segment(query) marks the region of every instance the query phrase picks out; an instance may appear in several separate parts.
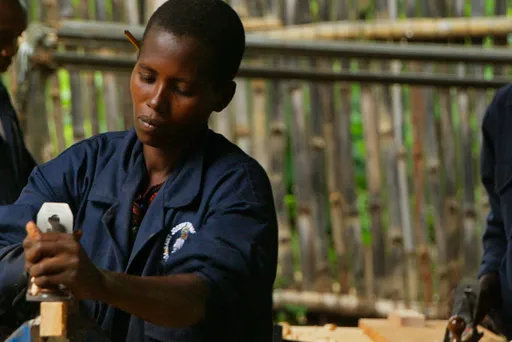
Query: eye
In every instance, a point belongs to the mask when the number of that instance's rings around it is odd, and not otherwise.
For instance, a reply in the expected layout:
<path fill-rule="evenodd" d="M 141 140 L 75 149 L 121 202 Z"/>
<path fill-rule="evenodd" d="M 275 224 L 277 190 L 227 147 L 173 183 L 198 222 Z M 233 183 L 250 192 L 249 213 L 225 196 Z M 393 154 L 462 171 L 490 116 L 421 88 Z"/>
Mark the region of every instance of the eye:
<path fill-rule="evenodd" d="M 193 92 L 189 89 L 186 88 L 186 87 L 178 85 L 174 85 L 173 90 L 175 92 L 179 94 L 184 96 L 189 97 L 193 95 Z"/>
<path fill-rule="evenodd" d="M 143 72 L 139 72 L 139 76 L 142 81 L 146 83 L 150 83 L 154 82 L 155 78 L 151 73 Z"/>

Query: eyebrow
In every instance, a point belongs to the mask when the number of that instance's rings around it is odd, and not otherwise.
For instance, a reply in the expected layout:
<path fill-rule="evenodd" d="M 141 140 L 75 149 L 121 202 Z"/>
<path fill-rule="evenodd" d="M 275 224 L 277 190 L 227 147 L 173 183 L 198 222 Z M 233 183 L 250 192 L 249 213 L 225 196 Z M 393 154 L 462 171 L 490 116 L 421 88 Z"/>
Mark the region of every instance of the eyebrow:
<path fill-rule="evenodd" d="M 153 68 L 143 63 L 139 63 L 139 67 L 140 67 L 156 74 L 158 74 L 158 72 Z M 178 82 L 184 83 L 188 83 L 190 84 L 195 83 L 194 81 L 185 79 L 183 78 L 173 77 L 174 80 Z"/>

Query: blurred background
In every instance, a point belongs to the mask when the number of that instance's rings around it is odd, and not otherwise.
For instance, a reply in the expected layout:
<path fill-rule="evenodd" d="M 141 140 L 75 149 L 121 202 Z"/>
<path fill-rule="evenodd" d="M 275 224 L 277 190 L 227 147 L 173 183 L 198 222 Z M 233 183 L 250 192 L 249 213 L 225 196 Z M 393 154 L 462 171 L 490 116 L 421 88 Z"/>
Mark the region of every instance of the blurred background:
<path fill-rule="evenodd" d="M 263 165 L 271 178 L 280 225 L 280 258 L 274 296 L 277 321 L 311 325 L 329 322 L 355 326 L 359 317 L 384 317 L 396 307 L 411 307 L 433 318 L 448 319 L 446 306 L 450 291 L 465 277 L 476 277 L 481 255 L 481 235 L 489 207 L 479 176 L 480 121 L 496 89 L 507 83 L 512 52 L 507 49 L 512 23 L 507 17 L 512 1 L 498 0 L 229 0 L 242 18 L 247 31 L 247 53 L 238 78 L 238 94 L 225 112 L 212 115 L 211 127 L 239 145 Z M 40 163 L 49 160 L 77 141 L 102 132 L 128 129 L 133 125 L 129 81 L 136 51 L 122 33 L 127 29 L 140 39 L 147 19 L 163 1 L 113 0 L 27 0 L 31 26 L 23 36 L 18 60 L 4 76 L 20 115 L 28 147 Z"/>

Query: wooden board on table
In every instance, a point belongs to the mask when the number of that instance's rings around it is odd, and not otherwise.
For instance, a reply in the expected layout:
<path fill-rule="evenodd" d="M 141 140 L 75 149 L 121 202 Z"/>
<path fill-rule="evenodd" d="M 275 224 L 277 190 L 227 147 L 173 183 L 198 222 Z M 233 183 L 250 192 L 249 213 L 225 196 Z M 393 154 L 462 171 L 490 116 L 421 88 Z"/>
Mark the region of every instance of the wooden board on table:
<path fill-rule="evenodd" d="M 361 329 L 353 327 L 334 327 L 329 325 L 325 326 L 290 326 L 283 323 L 283 339 L 304 342 L 336 342 L 340 341 L 361 342 L 373 342 L 368 336 L 367 337 Z"/>
<path fill-rule="evenodd" d="M 408 342 L 412 341 L 419 342 L 431 342 L 435 341 L 442 342 L 443 340 L 447 323 L 445 320 L 427 320 L 424 327 L 398 327 L 385 319 L 359 319 L 359 328 L 374 342 Z M 486 329 L 479 327 L 479 331 L 485 334 L 479 342 L 506 342 L 506 339 L 495 334 Z"/>

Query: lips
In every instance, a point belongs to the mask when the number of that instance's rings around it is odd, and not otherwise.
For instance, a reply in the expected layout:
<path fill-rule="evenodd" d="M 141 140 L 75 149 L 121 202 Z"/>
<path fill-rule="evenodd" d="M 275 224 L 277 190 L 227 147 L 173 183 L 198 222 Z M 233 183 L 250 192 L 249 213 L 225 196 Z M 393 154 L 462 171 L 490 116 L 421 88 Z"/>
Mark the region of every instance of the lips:
<path fill-rule="evenodd" d="M 150 131 L 151 131 L 155 130 L 161 126 L 162 126 L 162 123 L 157 120 L 154 119 L 149 116 L 145 115 L 142 115 L 138 117 L 139 122 L 140 122 L 142 127 L 147 130 Z"/>

